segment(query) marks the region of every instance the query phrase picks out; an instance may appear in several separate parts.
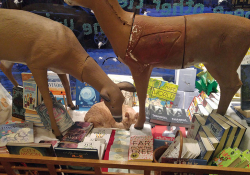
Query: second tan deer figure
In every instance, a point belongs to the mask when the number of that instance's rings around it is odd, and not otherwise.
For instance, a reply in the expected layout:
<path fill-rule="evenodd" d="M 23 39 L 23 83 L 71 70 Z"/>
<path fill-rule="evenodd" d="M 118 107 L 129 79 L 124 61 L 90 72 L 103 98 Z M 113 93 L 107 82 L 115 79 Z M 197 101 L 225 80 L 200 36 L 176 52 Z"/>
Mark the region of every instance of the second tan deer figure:
<path fill-rule="evenodd" d="M 108 38 L 112 46 L 115 53 L 119 56 L 120 60 L 130 68 L 137 90 L 139 101 L 139 118 L 134 128 L 141 129 L 145 121 L 145 104 L 148 82 L 153 68 L 156 67 L 172 69 L 179 69 L 191 66 L 198 63 L 203 63 L 207 69 L 220 85 L 221 95 L 217 113 L 224 115 L 233 96 L 242 84 L 236 71 L 250 46 L 250 23 L 249 19 L 237 16 L 222 14 L 202 14 L 172 17 L 152 17 L 140 15 L 133 16 L 133 13 L 124 11 L 120 6 L 117 0 L 65 0 L 69 5 L 82 6 L 92 9 L 101 27 Z"/>
<path fill-rule="evenodd" d="M 113 116 L 122 116 L 122 106 L 124 99 L 120 89 L 127 89 L 123 84 L 120 88 L 115 84 L 109 78 L 94 60 L 93 58 L 89 57 L 71 30 L 67 27 L 59 23 L 44 17 L 32 13 L 19 10 L 0 9 L 0 60 L 6 61 L 11 64 L 14 63 L 19 63 L 26 64 L 31 71 L 40 91 L 42 95 L 49 114 L 53 131 L 56 136 L 60 139 L 61 135 L 56 123 L 53 113 L 52 99 L 50 98 L 47 77 L 47 68 L 59 74 L 69 74 L 81 81 L 86 82 L 94 87 L 98 91 L 105 100 L 105 104 L 109 109 Z"/>

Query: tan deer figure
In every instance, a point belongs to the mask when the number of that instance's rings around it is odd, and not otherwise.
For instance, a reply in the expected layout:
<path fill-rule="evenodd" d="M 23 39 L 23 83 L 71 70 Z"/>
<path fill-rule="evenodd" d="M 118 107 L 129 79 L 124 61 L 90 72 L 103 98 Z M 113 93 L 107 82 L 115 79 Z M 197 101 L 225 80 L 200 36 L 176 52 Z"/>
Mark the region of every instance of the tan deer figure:
<path fill-rule="evenodd" d="M 135 82 L 139 100 L 139 118 L 134 128 L 142 129 L 145 121 L 145 104 L 148 82 L 153 68 L 156 67 L 172 69 L 178 69 L 188 67 L 198 63 L 203 63 L 211 74 L 219 83 L 221 91 L 221 96 L 219 106 L 217 112 L 222 115 L 224 115 L 233 96 L 242 84 L 238 77 L 236 71 L 250 46 L 250 21 L 245 18 L 231 15 L 217 14 L 202 14 L 172 17 L 152 17 L 141 15 L 134 15 L 130 12 L 124 11 L 120 6 L 117 0 L 65 0 L 66 4 L 86 7 L 92 9 L 101 27 L 108 38 L 112 46 L 114 51 L 120 58 L 130 69 Z"/>
<path fill-rule="evenodd" d="M 73 32 L 67 27 L 59 23 L 49 19 L 26 11 L 18 10 L 0 9 L 0 60 L 7 61 L 10 63 L 19 63 L 26 64 L 31 71 L 42 95 L 49 114 L 53 131 L 60 140 L 61 134 L 56 124 L 53 112 L 52 100 L 49 94 L 47 75 L 47 68 L 59 74 L 69 74 L 81 81 L 86 82 L 94 87 L 98 91 L 105 100 L 106 105 L 114 116 L 122 116 L 122 106 L 124 98 L 118 86 L 114 84 L 94 60 L 94 59 L 89 56 L 78 41 Z M 126 86 L 122 85 L 120 88 L 126 90 Z M 17 85 L 14 80 L 12 84 Z"/>

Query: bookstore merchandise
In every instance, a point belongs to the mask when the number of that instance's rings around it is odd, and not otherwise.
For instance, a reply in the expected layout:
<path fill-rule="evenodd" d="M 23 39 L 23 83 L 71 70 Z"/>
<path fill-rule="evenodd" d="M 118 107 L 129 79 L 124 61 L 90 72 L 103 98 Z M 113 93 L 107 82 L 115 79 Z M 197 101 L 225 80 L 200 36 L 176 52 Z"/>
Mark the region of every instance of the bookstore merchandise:
<path fill-rule="evenodd" d="M 177 108 L 184 109 L 184 91 L 179 91 L 178 89 L 175 97 L 175 98 L 173 102 L 173 104 L 172 108 Z"/>
<path fill-rule="evenodd" d="M 14 154 L 26 156 L 47 156 L 54 157 L 55 155 L 53 147 L 51 143 L 8 143 L 6 146 L 10 154 Z"/>
<path fill-rule="evenodd" d="M 148 108 L 149 112 L 150 123 L 151 122 L 156 124 L 165 125 L 172 125 L 182 127 L 190 127 L 190 120 L 185 109 L 172 108 L 168 108 L 164 107 L 154 106 L 150 104 Z"/>
<path fill-rule="evenodd" d="M 176 69 L 175 72 L 175 84 L 179 85 L 178 90 L 183 91 L 189 92 L 193 92 L 195 88 L 195 82 L 197 69 L 191 68 L 188 68 L 184 69 Z"/>
<path fill-rule="evenodd" d="M 130 137 L 130 141 L 129 152 L 128 161 L 147 161 L 152 162 L 153 160 L 153 136 L 145 136 L 135 135 Z"/>
<path fill-rule="evenodd" d="M 219 119 L 220 119 L 228 124 L 230 127 L 227 138 L 225 142 L 224 148 L 231 147 L 232 149 L 232 144 L 235 139 L 236 139 L 235 136 L 236 132 L 238 128 L 237 125 L 236 125 L 232 122 L 224 117 L 220 115 L 218 115 Z"/>
<path fill-rule="evenodd" d="M 23 107 L 23 87 L 19 86 L 15 87 L 13 87 L 13 90 L 12 95 L 13 93 L 12 100 L 12 116 L 18 118 L 22 119 L 23 121 L 25 118 L 25 109 Z"/>
<path fill-rule="evenodd" d="M 180 144 L 181 144 L 180 140 L 180 136 L 177 136 L 176 138 L 170 145 L 167 149 L 160 157 L 158 161 L 158 162 L 162 162 L 162 158 L 164 157 L 169 158 L 189 158 L 194 159 L 200 155 L 200 148 L 197 141 L 193 139 L 189 138 L 183 138 L 183 146 L 181 154 L 180 151 Z"/>
<path fill-rule="evenodd" d="M 250 160 L 250 151 L 248 150 L 246 150 L 243 152 L 242 153 L 239 158 L 240 158 L 240 163 L 236 164 L 235 167 L 240 168 L 249 168 Z"/>
<path fill-rule="evenodd" d="M 186 138 L 186 129 L 184 127 L 168 126 L 161 126 L 157 125 L 153 128 L 152 129 L 152 133 L 154 140 L 154 142 L 161 140 L 165 142 L 169 142 L 170 143 L 175 140 L 175 134 L 178 132 L 176 131 L 181 131 L 184 138 L 185 136 Z"/>
<path fill-rule="evenodd" d="M 73 126 L 70 127 L 70 128 L 63 137 L 61 141 L 65 141 L 74 142 L 78 143 L 83 141 L 84 137 L 90 132 L 93 127 L 93 124 L 88 122 L 75 122 Z"/>
<path fill-rule="evenodd" d="M 208 116 L 208 117 L 205 124 L 209 129 L 214 136 L 218 139 L 220 143 L 219 143 L 212 156 L 212 157 L 216 156 L 219 152 L 221 152 L 223 148 L 227 138 L 230 127 L 230 126 L 223 121 L 219 119 L 220 118 L 216 116 L 220 114 L 213 114 L 213 113 Z"/>
<path fill-rule="evenodd" d="M 215 149 L 216 149 L 219 143 L 219 141 L 211 132 L 207 126 L 201 126 L 199 130 L 200 131 L 204 132 L 206 136 Z"/>
<path fill-rule="evenodd" d="M 56 121 L 57 127 L 58 125 L 59 130 L 61 133 L 65 131 L 71 127 L 74 123 L 64 106 L 59 102 L 53 101 L 53 113 Z M 41 104 L 35 108 L 36 110 L 36 111 L 40 117 L 42 122 L 44 126 L 47 130 L 51 130 L 52 129 L 51 126 L 50 118 L 48 112 L 48 110 L 44 103 Z"/>
<path fill-rule="evenodd" d="M 198 158 L 200 159 L 204 159 L 208 161 L 210 160 L 208 159 L 210 159 L 212 155 L 215 150 L 215 149 L 208 139 L 204 132 L 200 131 L 199 131 L 196 136 L 195 138 L 198 142 L 200 149 L 200 154 Z"/>
<path fill-rule="evenodd" d="M 203 101 L 203 105 L 207 111 L 208 113 L 212 113 L 213 111 L 218 109 L 218 105 L 217 105 L 209 98 L 205 98 Z"/>
<path fill-rule="evenodd" d="M 168 158 L 164 157 L 163 156 L 161 164 L 162 163 L 177 164 L 181 164 L 196 165 L 207 165 L 207 160 L 201 159 L 191 159 L 179 158 L 181 159 L 177 158 Z M 170 172 L 161 172 L 161 175 L 178 175 L 182 174 L 182 173 Z M 191 175 L 195 175 L 192 173 L 183 173 L 184 174 Z"/>
<path fill-rule="evenodd" d="M 100 102 L 101 98 L 100 97 L 100 93 L 91 86 L 88 84 L 84 82 L 82 82 L 78 80 L 76 80 L 76 105 L 79 105 L 79 108 L 89 108 L 95 104 L 99 102 Z"/>
<path fill-rule="evenodd" d="M 97 159 L 98 161 L 99 157 L 98 154 L 98 150 L 96 149 L 73 148 L 57 148 L 59 147 L 55 148 L 55 153 L 57 157 L 73 158 L 86 159 Z M 93 170 L 93 167 L 75 166 L 66 166 L 67 169 L 85 170 Z"/>
<path fill-rule="evenodd" d="M 34 79 L 30 79 L 23 82 L 23 108 L 35 111 L 35 109 L 37 106 L 37 105 L 41 103 L 41 95 L 38 89 L 38 87 Z"/>
<path fill-rule="evenodd" d="M 33 125 L 36 127 L 44 128 L 45 130 L 45 127 L 42 121 L 40 116 L 38 115 L 36 111 L 28 110 L 26 108 L 25 113 L 25 121 L 29 122 L 33 122 Z"/>
<path fill-rule="evenodd" d="M 0 146 L 4 146 L 8 143 L 29 143 L 34 142 L 33 125 L 33 123 L 31 122 L 26 122 L 22 123 L 14 123 L 12 124 L 0 125 Z"/>
<path fill-rule="evenodd" d="M 64 103 L 63 99 L 63 95 L 66 95 L 66 93 L 63 85 L 60 78 L 59 78 L 58 74 L 55 73 L 51 71 L 47 71 L 48 83 L 49 89 L 52 93 L 57 99 L 57 100 L 61 100 L 64 105 L 63 101 Z M 66 74 L 67 79 L 69 82 L 69 76 L 70 75 Z"/>
<path fill-rule="evenodd" d="M 12 97 L 2 85 L 0 82 L 0 117 L 1 115 L 0 120 L 0 124 L 4 124 L 5 123 L 9 120 L 11 119 L 12 115 Z"/>
<path fill-rule="evenodd" d="M 189 138 L 193 138 L 193 140 L 196 136 L 198 132 L 200 127 L 204 125 L 205 125 L 206 120 L 203 118 L 198 114 L 194 114 L 192 120 L 191 126 L 188 130 L 188 131 L 187 137 Z"/>
<path fill-rule="evenodd" d="M 241 151 L 237 148 L 227 148 L 223 150 L 211 161 L 210 161 L 208 165 L 222 167 L 235 167 L 239 162 L 240 164 L 241 158 L 240 160 Z"/>

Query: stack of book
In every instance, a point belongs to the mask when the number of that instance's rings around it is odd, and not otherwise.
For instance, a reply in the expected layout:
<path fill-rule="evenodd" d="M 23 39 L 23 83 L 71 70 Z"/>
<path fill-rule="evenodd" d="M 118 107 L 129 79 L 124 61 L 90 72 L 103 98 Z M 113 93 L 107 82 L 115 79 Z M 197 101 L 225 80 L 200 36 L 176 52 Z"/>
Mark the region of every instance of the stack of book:
<path fill-rule="evenodd" d="M 200 147 L 199 146 L 198 141 L 195 140 L 190 138 L 183 138 L 183 146 L 181 156 L 180 158 L 184 158 L 193 159 L 197 158 L 201 153 Z M 179 158 L 181 142 L 180 144 L 180 136 L 177 136 L 175 139 L 167 149 L 161 156 L 158 161 L 159 162 L 161 163 L 162 162 L 162 158 Z"/>
<path fill-rule="evenodd" d="M 198 142 L 203 156 L 200 157 L 200 158 L 208 160 L 212 159 L 215 156 L 225 148 L 233 148 L 238 147 L 246 131 L 245 127 L 241 125 L 229 116 L 222 116 L 218 114 L 214 113 L 209 114 L 209 115 L 206 119 L 204 118 L 199 114 L 195 113 L 193 118 L 191 127 L 188 132 L 188 137 L 191 138 L 195 138 Z"/>

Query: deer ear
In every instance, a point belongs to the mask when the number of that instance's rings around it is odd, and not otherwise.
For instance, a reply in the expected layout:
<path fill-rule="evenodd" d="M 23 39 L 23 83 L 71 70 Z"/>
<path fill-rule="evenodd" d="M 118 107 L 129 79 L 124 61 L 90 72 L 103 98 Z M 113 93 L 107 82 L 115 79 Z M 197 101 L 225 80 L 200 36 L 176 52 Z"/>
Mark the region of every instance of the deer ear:
<path fill-rule="evenodd" d="M 121 82 L 116 85 L 118 86 L 120 90 L 124 90 L 130 92 L 136 92 L 136 88 L 135 87 L 132 83 L 128 82 Z"/>
<path fill-rule="evenodd" d="M 127 118 L 129 118 L 129 113 L 127 111 L 125 114 L 126 119 Z"/>
<path fill-rule="evenodd" d="M 101 98 L 103 98 L 106 102 L 110 102 L 110 98 L 106 91 L 105 92 L 101 92 L 100 94 Z"/>

